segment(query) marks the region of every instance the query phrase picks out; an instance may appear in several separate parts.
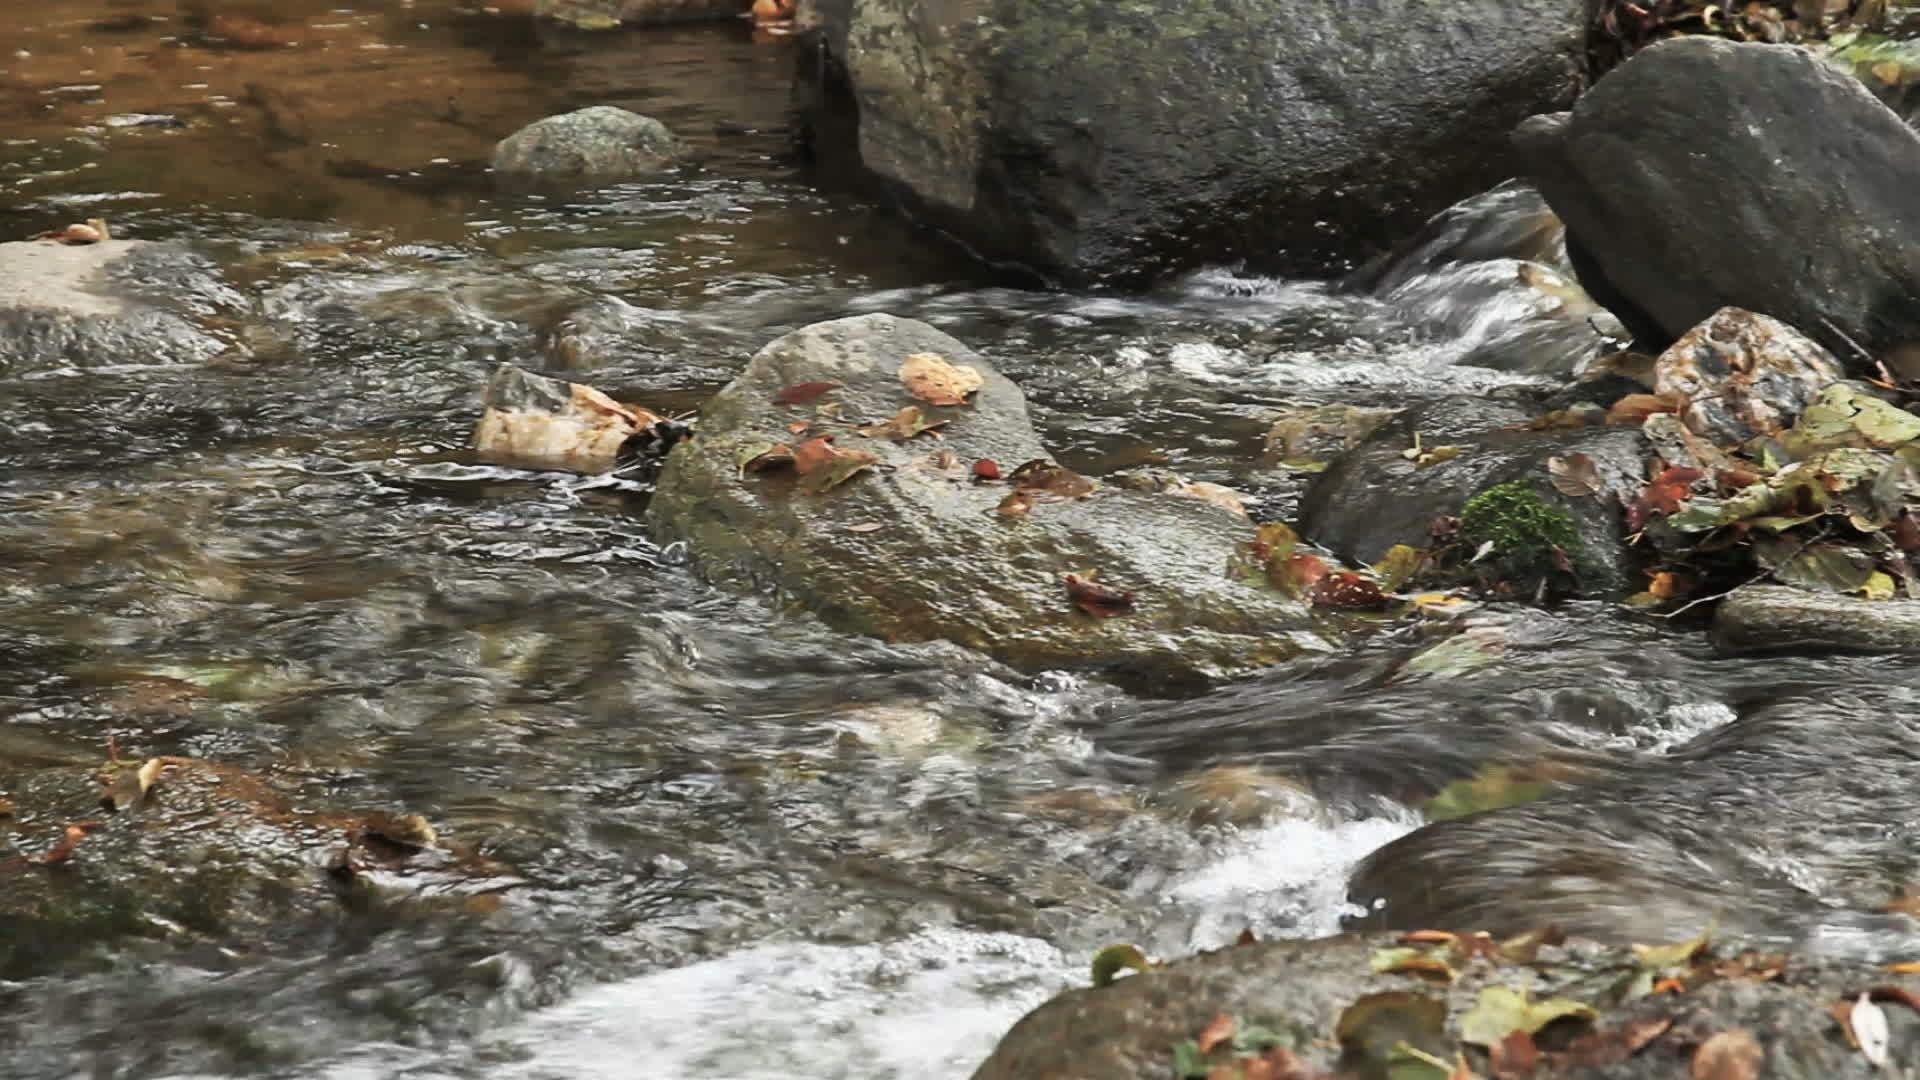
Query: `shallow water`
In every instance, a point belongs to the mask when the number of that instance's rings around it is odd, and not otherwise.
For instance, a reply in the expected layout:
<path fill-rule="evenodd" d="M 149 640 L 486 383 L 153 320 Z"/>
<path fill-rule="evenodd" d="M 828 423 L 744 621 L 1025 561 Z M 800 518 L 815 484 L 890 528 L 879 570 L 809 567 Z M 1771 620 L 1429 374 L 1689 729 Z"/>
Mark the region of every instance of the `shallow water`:
<path fill-rule="evenodd" d="M 109 733 L 125 753 L 212 757 L 266 776 L 303 804 L 416 811 L 527 879 L 491 917 L 342 924 L 244 957 L 187 933 L 80 952 L 57 970 L 0 983 L 0 1075 L 671 1076 L 963 1077 L 1023 1010 L 1082 978 L 1095 946 L 1129 938 L 1160 954 L 1336 928 L 1350 864 L 1418 822 L 1417 792 L 1463 774 L 1499 738 L 1600 754 L 1655 753 L 1732 717 L 1733 706 L 1801 685 L 1885 682 L 1885 661 L 1722 661 L 1693 632 L 1583 610 L 1502 620 L 1497 674 L 1435 680 L 1404 666 L 1426 640 L 1405 626 L 1193 703 L 1140 702 L 1068 675 L 1018 676 L 955 649 L 852 640 L 752 599 L 713 594 L 647 537 L 633 487 L 473 467 L 461 455 L 487 374 L 502 360 L 571 369 L 626 400 L 691 409 L 771 337 L 817 319 L 876 310 L 925 319 L 971 343 L 1020 382 L 1060 459 L 1088 472 L 1152 462 L 1249 491 L 1263 514 L 1284 517 L 1306 479 L 1265 459 L 1265 431 L 1284 412 L 1330 403 L 1384 405 L 1440 393 L 1512 393 L 1545 381 L 1525 366 L 1473 366 L 1553 321 L 1508 265 L 1436 266 L 1388 300 L 1208 270 L 1141 297 L 1041 294 L 998 283 L 882 208 L 817 183 L 792 152 L 786 101 L 794 44 L 732 26 L 591 37 L 422 0 L 356 6 L 73 3 L 0 13 L 0 80 L 16 121 L 0 151 L 0 227 L 16 236 L 101 214 L 123 235 L 187 241 L 221 267 L 249 331 L 246 357 L 210 367 L 41 372 L 0 382 L 0 756 L 10 770 L 101 759 Z M 700 163 L 672 176 L 564 200 L 495 196 L 480 166 L 493 140 L 536 116 L 595 101 L 654 113 L 695 144 Z M 34 850 L 51 823 L 24 820 L 1 843 Z"/>

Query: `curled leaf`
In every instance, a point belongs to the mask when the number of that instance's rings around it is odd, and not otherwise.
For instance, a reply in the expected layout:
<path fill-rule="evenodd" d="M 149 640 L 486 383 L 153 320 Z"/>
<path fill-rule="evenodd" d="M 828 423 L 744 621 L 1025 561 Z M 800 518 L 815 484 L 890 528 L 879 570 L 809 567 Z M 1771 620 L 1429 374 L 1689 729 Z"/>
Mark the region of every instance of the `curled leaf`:
<path fill-rule="evenodd" d="M 1019 491 L 1014 491 L 1005 496 L 996 507 L 996 513 L 1008 517 L 1020 516 L 1029 513 L 1032 507 L 1032 499 L 1030 495 Z"/>
<path fill-rule="evenodd" d="M 1033 493 L 1042 493 L 1065 497 L 1083 496 L 1092 492 L 1093 484 L 1088 478 L 1063 466 L 1039 458 L 1027 462 L 1015 469 L 1010 478 L 1017 490 Z"/>
<path fill-rule="evenodd" d="M 738 478 L 743 480 L 748 472 L 759 472 L 795 464 L 794 448 L 779 443 L 762 442 L 743 445 L 735 453 L 734 459 Z"/>
<path fill-rule="evenodd" d="M 1235 1028 L 1235 1022 L 1232 1016 L 1224 1013 L 1216 1016 L 1202 1030 L 1196 1039 L 1198 1051 L 1202 1055 L 1209 1054 L 1216 1047 L 1232 1038 Z"/>
<path fill-rule="evenodd" d="M 1555 489 L 1563 494 L 1576 497 L 1597 495 L 1605 488 L 1597 466 L 1590 456 L 1582 452 L 1575 452 L 1562 457 L 1549 457 L 1547 464 L 1551 482 Z"/>
<path fill-rule="evenodd" d="M 1061 576 L 1068 596 L 1075 606 L 1091 615 L 1109 617 L 1130 613 L 1135 607 L 1132 593 L 1099 583 L 1078 575 L 1069 573 Z"/>
<path fill-rule="evenodd" d="M 828 391 L 839 388 L 842 384 L 829 381 L 811 381 L 788 386 L 777 394 L 774 400 L 776 404 L 790 405 L 812 402 Z"/>
<path fill-rule="evenodd" d="M 936 353 L 914 353 L 905 358 L 899 371 L 900 380 L 911 395 L 932 405 L 964 405 L 967 397 L 980 389 L 984 381 L 979 372 L 971 366 L 955 366 Z"/>
<path fill-rule="evenodd" d="M 1097 988 L 1112 985 L 1121 970 L 1129 969 L 1144 973 L 1151 969 L 1151 963 L 1140 948 L 1133 944 L 1114 944 L 1103 947 L 1095 954 L 1091 966 L 1091 984 Z"/>
<path fill-rule="evenodd" d="M 907 406 L 883 423 L 866 425 L 855 429 L 858 434 L 870 437 L 884 437 L 899 441 L 906 441 L 925 433 L 931 433 L 938 436 L 938 429 L 947 425 L 949 421 L 943 420 L 928 422 L 919 406 Z"/>

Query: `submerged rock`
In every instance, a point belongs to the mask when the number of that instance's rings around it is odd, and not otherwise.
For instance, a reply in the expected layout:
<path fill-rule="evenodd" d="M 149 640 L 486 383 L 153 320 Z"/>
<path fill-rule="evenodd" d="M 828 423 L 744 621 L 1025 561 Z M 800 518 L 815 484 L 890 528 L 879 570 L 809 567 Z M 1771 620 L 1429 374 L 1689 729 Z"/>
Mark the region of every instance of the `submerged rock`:
<path fill-rule="evenodd" d="M 1399 0 L 1356 8 L 1275 0 L 1158 4 L 989 0 L 980 4 L 930 5 L 904 0 L 813 0 L 801 9 L 802 22 L 819 28 L 829 61 L 812 107 L 818 147 L 835 153 L 834 123 L 852 123 L 857 163 L 910 200 L 914 210 L 989 260 L 1016 264 L 1061 283 L 1138 282 L 1201 263 L 1244 259 L 1261 270 L 1316 271 L 1389 247 L 1431 213 L 1513 174 L 1503 133 L 1527 113 L 1572 100 L 1587 8 L 1580 0 L 1509 0 L 1436 6 Z"/>
<path fill-rule="evenodd" d="M 243 307 L 243 298 L 221 282 L 210 265 L 180 245 L 109 239 L 98 243 L 72 246 L 48 241 L 0 243 L 0 377 L 66 367 L 193 363 L 212 359 L 227 351 L 230 345 L 199 325 L 199 318 L 238 313 Z"/>
<path fill-rule="evenodd" d="M 724 588 L 775 595 L 841 629 L 894 641 L 951 640 L 1028 671 L 1050 668 L 1101 669 L 1138 687 L 1161 689 L 1231 675 L 1295 654 L 1306 644 L 1307 612 L 1296 601 L 1230 579 L 1226 568 L 1238 545 L 1254 538 L 1253 525 L 1230 509 L 1184 491 L 1140 491 L 1089 482 L 1057 466 L 1028 468 L 1030 497 L 1003 481 L 976 481 L 985 459 L 1003 477 L 1045 456 L 1018 388 L 960 342 L 921 322 L 873 314 L 816 324 L 774 340 L 703 409 L 697 437 L 673 449 L 648 514 L 657 531 L 684 540 L 703 575 Z M 921 405 L 919 419 L 892 434 L 861 434 L 857 428 L 884 423 L 916 403 L 901 381 L 904 359 L 927 352 L 978 372 L 980 387 L 967 405 Z M 1068 591 L 1068 573 L 1132 595 L 1127 603 L 1108 606 Z M 787 451 L 802 457 L 852 454 L 801 476 L 778 460 Z M 925 423 L 943 424 L 937 434 L 905 435 Z"/>
<path fill-rule="evenodd" d="M 579 187 L 622 182 L 674 167 L 685 151 L 666 125 L 650 117 L 612 106 L 594 106 L 532 122 L 500 142 L 495 149 L 491 164 L 497 180 L 508 187 L 555 188 Z"/>
<path fill-rule="evenodd" d="M 1518 482 L 1534 493 L 1542 506 L 1564 511 L 1581 541 L 1578 579 L 1581 592 L 1601 595 L 1626 588 L 1630 574 L 1619 500 L 1640 488 L 1643 442 L 1639 431 L 1623 427 L 1590 427 L 1571 431 L 1525 430 L 1529 414 L 1516 406 L 1451 397 L 1409 408 L 1321 472 L 1302 497 L 1299 514 L 1302 535 L 1351 562 L 1374 563 L 1395 545 L 1430 548 L 1436 519 L 1460 516 L 1475 495 Z M 1550 459 L 1578 452 L 1591 458 L 1602 487 L 1594 494 L 1568 495 L 1553 487 Z M 1418 446 L 1438 459 L 1424 462 L 1411 451 Z"/>
<path fill-rule="evenodd" d="M 1863 375 L 1880 359 L 1897 368 L 1904 348 L 1920 344 L 1920 185 L 1920 137 L 1852 78 L 1797 47 L 1738 43 L 1687 35 L 1647 48 L 1605 76 L 1569 113 L 1533 117 L 1515 133 L 1528 172 L 1567 227 L 1569 253 L 1584 285 L 1649 347 L 1661 348 L 1723 307 L 1735 306 L 1781 319 L 1818 341 Z"/>
<path fill-rule="evenodd" d="M 1576 940 L 1557 945 L 1528 941 L 1408 947 L 1390 935 L 1353 936 L 1251 943 L 1183 958 L 1103 987 L 1067 991 L 1023 1017 L 973 1075 L 974 1080 L 1163 1080 L 1168 1076 L 1419 1078 L 1456 1076 L 1623 1077 L 1692 1080 L 1707 1076 L 1837 1077 L 1872 1074 L 1868 1061 L 1847 1040 L 1840 1019 L 1868 986 L 1885 1006 L 1895 1063 L 1920 1056 L 1920 1019 L 1897 1001 L 1920 990 L 1920 976 L 1891 974 L 1873 965 L 1767 953 L 1735 941 L 1695 951 L 1685 945 L 1653 955 Z M 1448 966 L 1457 976 L 1448 982 L 1432 970 L 1379 971 L 1397 960 Z M 1714 1062 L 1729 1053 L 1752 1058 L 1746 1071 L 1713 1071 Z M 1647 994 L 1654 973 L 1668 974 L 1680 992 Z"/>
<path fill-rule="evenodd" d="M 1733 653 L 1820 650 L 1869 653 L 1920 653 L 1920 600 L 1872 600 L 1784 586 L 1752 585 L 1737 589 L 1717 606 L 1714 621 L 1714 639 L 1721 648 Z"/>

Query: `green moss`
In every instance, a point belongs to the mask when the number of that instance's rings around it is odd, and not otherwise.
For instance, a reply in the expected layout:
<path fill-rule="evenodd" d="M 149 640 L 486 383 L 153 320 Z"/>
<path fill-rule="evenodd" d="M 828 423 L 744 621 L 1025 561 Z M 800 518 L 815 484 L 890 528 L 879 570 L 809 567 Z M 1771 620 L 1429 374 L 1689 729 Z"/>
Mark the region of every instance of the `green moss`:
<path fill-rule="evenodd" d="M 1545 504 L 1528 483 L 1517 481 L 1492 486 L 1468 499 L 1461 510 L 1461 535 L 1475 548 L 1488 543 L 1493 545 L 1490 555 L 1494 565 L 1511 577 L 1545 578 L 1561 567 L 1560 552 L 1567 564 L 1578 567 L 1584 547 L 1572 517 L 1563 510 Z"/>

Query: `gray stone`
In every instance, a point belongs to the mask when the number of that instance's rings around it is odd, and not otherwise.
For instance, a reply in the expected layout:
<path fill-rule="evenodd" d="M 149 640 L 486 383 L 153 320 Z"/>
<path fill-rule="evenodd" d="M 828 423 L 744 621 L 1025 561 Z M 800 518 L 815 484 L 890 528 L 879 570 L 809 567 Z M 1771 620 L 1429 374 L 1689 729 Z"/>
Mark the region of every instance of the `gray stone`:
<path fill-rule="evenodd" d="M 498 143 L 491 162 L 497 181 L 509 187 L 564 188 L 613 183 L 634 179 L 675 166 L 684 150 L 666 126 L 655 119 L 612 106 L 595 106 L 535 121 Z"/>
<path fill-rule="evenodd" d="M 853 151 L 860 164 L 907 198 L 915 214 L 950 232 L 987 259 L 1017 264 L 1048 280 L 1071 285 L 1138 282 L 1196 264 L 1244 258 L 1260 269 L 1319 271 L 1392 246 L 1430 214 L 1515 172 L 1504 134 L 1524 115 L 1570 102 L 1578 84 L 1587 5 L 1581 0 L 1477 0 L 1453 4 L 1384 0 L 1362 5 L 1255 0 L 1112 3 L 1101 0 L 812 0 L 800 17 L 822 33 L 830 63 L 812 106 L 817 146 L 830 155 L 842 149 L 837 124 L 857 122 Z M 855 109 L 836 113 L 838 73 Z"/>
<path fill-rule="evenodd" d="M 1713 636 L 1721 649 L 1737 653 L 1785 650 L 1826 650 L 1866 653 L 1920 653 L 1920 600 L 1871 600 L 1782 586 L 1752 585 L 1737 589 L 1716 607 Z"/>
<path fill-rule="evenodd" d="M 1028 513 L 1010 516 L 995 511 L 1010 489 L 1005 483 L 972 483 L 967 471 L 978 459 L 991 459 L 1004 471 L 1045 456 L 1018 388 L 962 343 L 918 321 L 873 314 L 815 324 L 773 341 L 703 409 L 697 436 L 673 449 L 648 514 L 659 533 L 685 540 L 702 574 L 721 587 L 775 597 L 840 629 L 894 641 L 951 640 L 1028 671 L 1058 668 L 1102 671 L 1131 685 L 1162 690 L 1236 674 L 1299 653 L 1307 614 L 1294 600 L 1231 580 L 1226 569 L 1236 547 L 1255 535 L 1247 519 L 1199 498 L 1104 485 L 1084 497 L 1036 501 Z M 949 421 L 941 435 L 900 442 L 854 434 L 852 424 L 886 420 L 913 402 L 897 377 L 904 356 L 927 351 L 979 370 L 985 383 L 968 406 L 925 406 L 928 418 Z M 746 471 L 742 463 L 763 448 L 797 441 L 789 425 L 805 419 L 836 435 L 838 448 L 873 452 L 879 465 L 822 494 L 804 491 L 791 470 Z M 1075 608 L 1061 575 L 1091 571 L 1137 598 L 1131 614 L 1098 618 Z M 841 384 L 816 403 L 776 405 L 782 388 L 820 380 Z M 948 467 L 933 459 L 943 450 L 954 458 Z"/>
<path fill-rule="evenodd" d="M 0 377 L 54 369 L 126 365 L 193 363 L 211 359 L 228 350 L 229 345 L 197 324 L 201 317 L 237 313 L 245 307 L 242 297 L 220 282 L 211 266 L 181 246 L 130 240 L 110 240 L 90 245 L 68 245 L 47 241 L 0 243 Z"/>

